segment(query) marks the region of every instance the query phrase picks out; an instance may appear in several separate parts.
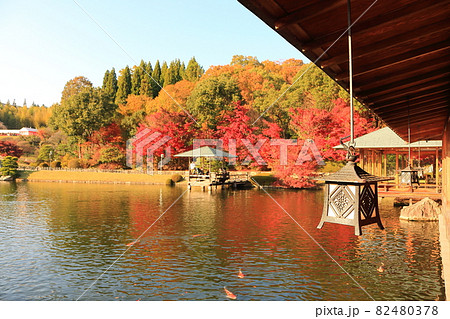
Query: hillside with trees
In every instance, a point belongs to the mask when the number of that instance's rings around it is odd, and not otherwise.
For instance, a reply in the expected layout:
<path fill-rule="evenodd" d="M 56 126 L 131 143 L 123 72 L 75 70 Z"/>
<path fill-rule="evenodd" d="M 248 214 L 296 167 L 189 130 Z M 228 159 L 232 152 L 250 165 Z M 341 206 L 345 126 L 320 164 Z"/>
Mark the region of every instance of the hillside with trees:
<path fill-rule="evenodd" d="M 281 146 L 268 143 L 259 146 L 260 153 L 266 161 L 265 165 L 252 161 L 242 164 L 248 153 L 245 143 L 257 144 L 259 140 L 286 139 L 313 140 L 326 160 L 342 160 L 343 156 L 332 149 L 349 130 L 349 117 L 348 94 L 332 80 L 313 64 L 304 64 L 301 60 L 291 59 L 284 61 L 258 61 L 256 57 L 234 56 L 229 65 L 213 66 L 206 70 L 193 58 L 186 64 L 178 59 L 154 63 L 142 61 L 136 66 L 126 66 L 118 71 L 114 68 L 105 71 L 101 87 L 95 87 L 86 77 L 78 76 L 68 81 L 64 87 L 60 102 L 50 107 L 25 106 L 19 107 L 7 103 L 0 106 L 0 120 L 8 128 L 27 126 L 40 128 L 38 140 L 22 139 L 14 142 L 22 145 L 25 161 L 33 165 L 43 165 L 79 167 L 122 168 L 125 163 L 125 141 L 144 128 L 172 137 L 169 143 L 174 154 L 190 149 L 194 138 L 223 138 L 226 151 L 229 146 L 226 140 L 237 139 L 236 151 L 239 157 L 235 169 L 273 170 L 279 178 L 279 185 L 295 187 L 306 187 L 312 184 L 308 177 L 319 168 L 315 162 L 303 160 L 302 165 L 295 165 L 302 153 L 302 144 L 290 146 L 289 151 L 288 165 L 280 165 L 280 160 L 276 155 Z M 362 135 L 374 129 L 374 122 L 370 114 L 361 105 L 357 104 L 356 125 L 356 135 Z M 176 168 L 177 161 L 173 161 L 167 168 Z"/>

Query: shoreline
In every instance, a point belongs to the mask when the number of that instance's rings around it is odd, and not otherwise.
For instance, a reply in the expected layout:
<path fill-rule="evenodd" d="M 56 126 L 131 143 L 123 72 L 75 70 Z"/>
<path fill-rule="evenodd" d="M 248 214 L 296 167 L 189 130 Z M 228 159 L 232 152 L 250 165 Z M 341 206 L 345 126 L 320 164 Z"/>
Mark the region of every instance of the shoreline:
<path fill-rule="evenodd" d="M 134 174 L 126 174 L 111 172 L 94 172 L 72 171 L 53 171 L 47 170 L 45 171 L 22 171 L 20 177 L 15 180 L 18 182 L 48 182 L 71 183 L 100 184 L 125 184 L 148 185 L 168 185 L 172 184 L 171 175 L 153 175 L 136 173 Z"/>

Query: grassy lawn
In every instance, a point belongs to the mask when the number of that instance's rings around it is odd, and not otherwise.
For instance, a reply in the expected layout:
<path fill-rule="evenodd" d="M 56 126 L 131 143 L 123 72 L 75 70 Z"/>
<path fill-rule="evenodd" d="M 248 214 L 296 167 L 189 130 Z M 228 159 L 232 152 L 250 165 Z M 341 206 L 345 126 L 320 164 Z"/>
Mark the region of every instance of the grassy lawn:
<path fill-rule="evenodd" d="M 270 186 L 277 180 L 276 177 L 274 177 L 272 173 L 258 173 L 260 174 L 251 176 L 259 185 L 264 186 Z"/>
<path fill-rule="evenodd" d="M 160 175 L 134 174 L 99 172 L 89 172 L 55 171 L 22 171 L 20 178 L 25 178 L 31 181 L 81 181 L 104 182 L 120 182 L 125 183 L 129 182 L 134 183 L 163 184 L 167 184 L 171 177 L 171 175 Z"/>

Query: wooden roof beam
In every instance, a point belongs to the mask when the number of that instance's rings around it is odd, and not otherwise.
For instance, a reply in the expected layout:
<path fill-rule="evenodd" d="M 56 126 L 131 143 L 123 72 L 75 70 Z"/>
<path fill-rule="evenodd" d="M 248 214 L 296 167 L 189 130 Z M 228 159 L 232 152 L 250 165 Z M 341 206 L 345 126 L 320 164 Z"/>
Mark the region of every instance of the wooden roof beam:
<path fill-rule="evenodd" d="M 413 123 L 430 119 L 436 119 L 442 116 L 444 116 L 445 117 L 448 112 L 448 111 L 444 109 L 439 111 L 429 112 L 425 115 L 421 114 L 417 115 L 410 115 L 409 120 L 410 124 Z M 408 121 L 408 116 L 404 117 L 395 117 L 395 119 L 391 120 L 389 120 L 389 123 L 394 124 L 402 123 L 403 122 L 407 123 Z"/>
<path fill-rule="evenodd" d="M 411 102 L 411 99 L 409 102 L 405 99 L 404 103 L 398 104 L 397 106 L 391 104 L 380 107 L 373 107 L 371 108 L 382 116 L 383 114 L 396 113 L 401 112 L 410 108 L 420 108 L 426 106 L 432 106 L 444 104 L 450 105 L 450 101 L 448 96 L 439 96 L 435 98 L 425 98 L 425 100 L 418 103 Z"/>
<path fill-rule="evenodd" d="M 388 108 L 381 109 L 377 109 L 376 112 L 379 116 L 384 117 L 397 116 L 400 118 L 405 114 L 407 114 L 409 109 L 410 115 L 417 115 L 433 111 L 447 108 L 449 100 L 443 99 L 442 100 L 429 103 L 430 104 L 414 105 L 410 105 L 409 107 L 405 107 L 401 109 L 395 108 L 388 109 Z"/>
<path fill-rule="evenodd" d="M 450 50 L 450 41 L 444 41 L 435 44 L 400 54 L 377 61 L 373 62 L 366 63 L 358 67 L 354 67 L 353 74 L 354 78 L 364 75 L 368 73 L 371 73 L 395 66 L 396 65 L 405 63 L 411 60 L 420 60 L 426 58 L 427 56 L 442 52 L 442 54 L 446 54 L 445 50 L 446 51 Z M 343 80 L 348 80 L 348 71 L 336 74 L 336 80 L 340 81 Z"/>
<path fill-rule="evenodd" d="M 408 97 L 411 102 L 416 101 L 426 101 L 430 96 L 434 97 L 435 96 L 444 96 L 448 97 L 450 89 L 447 85 L 442 87 L 433 88 L 423 91 L 410 94 Z M 398 104 L 404 103 L 407 100 L 403 97 L 397 98 L 385 100 L 383 102 L 376 101 L 372 101 L 368 104 L 372 110 L 373 109 L 385 107 L 391 107 Z"/>
<path fill-rule="evenodd" d="M 419 29 L 402 33 L 393 37 L 360 47 L 355 47 L 353 51 L 353 59 L 361 58 L 370 55 L 375 55 L 381 52 L 381 53 L 386 54 L 386 50 L 404 43 L 416 41 L 419 38 L 442 32 L 446 30 L 450 29 L 450 20 L 441 20 Z M 348 53 L 346 51 L 333 57 L 320 62 L 320 67 L 325 68 L 348 62 Z"/>
<path fill-rule="evenodd" d="M 329 12 L 335 10 L 337 8 L 345 5 L 347 1 L 345 0 L 337 0 L 332 3 L 323 4 L 322 2 L 314 3 L 298 10 L 292 12 L 276 20 L 274 25 L 276 30 L 279 30 L 296 23 L 300 21 L 304 22 L 304 21 L 313 19 L 321 15 Z"/>
<path fill-rule="evenodd" d="M 434 81 L 443 78 L 441 77 L 446 77 L 450 74 L 450 70 L 447 72 L 442 72 L 441 70 L 437 70 L 432 72 L 403 80 L 385 85 L 377 87 L 372 88 L 368 90 L 361 91 L 358 95 L 371 96 L 371 98 L 381 95 L 384 95 L 391 92 L 394 94 L 402 92 L 411 91 L 416 91 L 416 89 L 420 89 L 424 90 L 429 83 L 433 86 Z M 442 84 L 442 80 L 438 80 L 438 84 Z M 421 87 L 417 88 L 417 84 L 421 84 Z"/>
<path fill-rule="evenodd" d="M 409 98 L 414 95 L 416 95 L 431 89 L 442 90 L 444 89 L 447 90 L 449 89 L 449 83 L 443 83 L 438 79 L 425 83 L 427 84 L 421 84 L 406 88 L 401 90 L 395 91 L 389 94 L 385 94 L 378 96 L 374 97 L 370 97 L 371 102 L 376 103 L 398 98 L 404 100 L 408 97 Z"/>
<path fill-rule="evenodd" d="M 450 62 L 441 58 L 432 61 L 421 63 L 416 64 L 414 68 L 410 68 L 406 70 L 400 69 L 395 69 L 393 73 L 383 74 L 377 77 L 371 77 L 364 79 L 354 80 L 355 85 L 357 86 L 360 91 L 364 91 L 368 89 L 372 89 L 376 84 L 379 87 L 387 85 L 393 85 L 400 86 L 402 82 L 412 82 L 418 79 L 423 80 L 434 76 L 437 74 L 442 74 L 444 70 L 448 69 L 450 73 Z"/>
<path fill-rule="evenodd" d="M 414 3 L 406 5 L 394 11 L 388 12 L 386 14 L 374 17 L 372 19 L 359 21 L 352 27 L 352 33 L 354 37 L 359 36 L 363 37 L 365 33 L 369 33 L 378 31 L 382 28 L 393 26 L 404 23 L 405 19 L 409 19 L 414 16 L 419 15 L 429 15 L 434 12 L 436 7 L 447 5 L 437 1 L 418 1 Z M 348 28 L 342 28 L 332 33 L 329 33 L 322 37 L 304 44 L 303 48 L 307 50 L 312 50 L 320 48 L 327 48 Z"/>

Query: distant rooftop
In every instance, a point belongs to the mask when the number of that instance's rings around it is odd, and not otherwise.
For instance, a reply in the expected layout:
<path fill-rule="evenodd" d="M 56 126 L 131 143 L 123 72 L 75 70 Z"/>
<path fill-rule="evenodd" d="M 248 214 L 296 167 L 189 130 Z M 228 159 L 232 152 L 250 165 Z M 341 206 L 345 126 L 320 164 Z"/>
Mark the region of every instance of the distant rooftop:
<path fill-rule="evenodd" d="M 383 128 L 372 132 L 362 136 L 355 139 L 355 147 L 358 149 L 373 149 L 377 148 L 381 149 L 396 148 L 407 148 L 409 144 L 405 141 L 391 129 L 388 126 Z M 429 141 L 420 141 L 411 143 L 411 148 L 431 148 L 442 147 L 442 140 L 431 140 Z M 342 149 L 344 148 L 340 145 L 333 147 L 336 149 Z"/>

